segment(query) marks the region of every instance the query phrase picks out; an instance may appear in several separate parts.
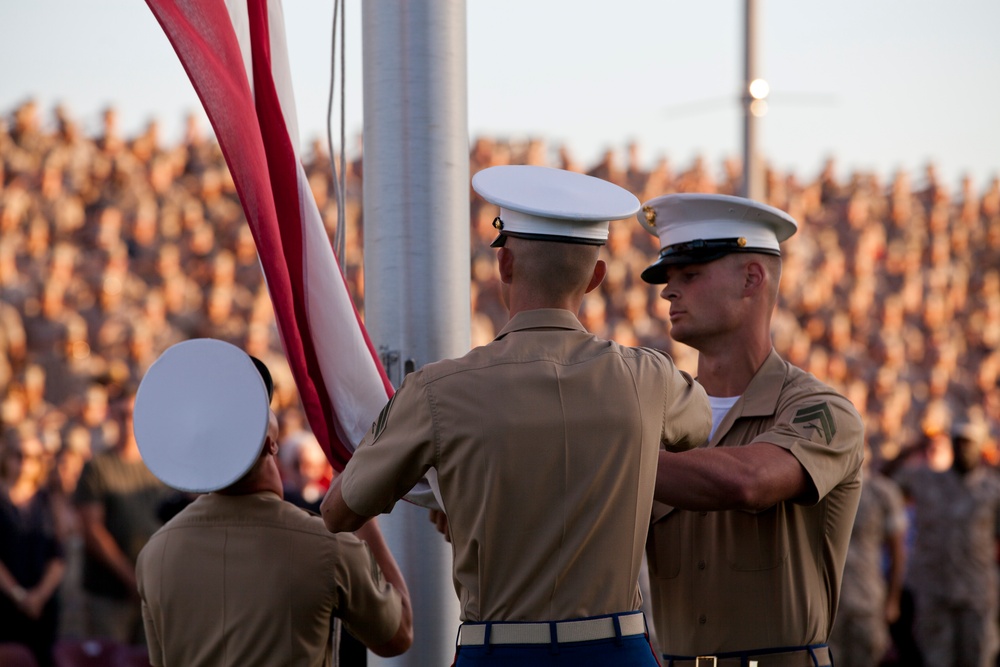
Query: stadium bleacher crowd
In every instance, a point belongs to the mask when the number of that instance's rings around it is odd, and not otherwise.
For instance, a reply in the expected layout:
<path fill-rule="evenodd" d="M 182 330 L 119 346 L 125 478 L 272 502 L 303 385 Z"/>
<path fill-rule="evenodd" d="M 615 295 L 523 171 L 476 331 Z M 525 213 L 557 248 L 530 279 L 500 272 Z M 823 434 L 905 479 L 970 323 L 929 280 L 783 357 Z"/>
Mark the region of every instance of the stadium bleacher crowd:
<path fill-rule="evenodd" d="M 5 432 L 38 439 L 43 447 L 41 482 L 53 500 L 56 532 L 68 566 L 60 589 L 58 638 L 85 638 L 86 618 L 80 590 L 83 537 L 74 506 L 75 484 L 85 463 L 121 438 L 117 420 L 108 418 L 117 398 L 133 390 L 150 364 L 171 344 L 197 336 L 226 340 L 265 360 L 276 378 L 275 407 L 285 440 L 299 441 L 307 426 L 281 347 L 250 232 L 218 144 L 192 119 L 182 140 L 165 146 L 154 121 L 138 136 L 122 137 L 114 108 L 105 111 L 101 132 L 87 137 L 65 107 L 45 112 L 30 100 L 0 116 L 0 423 Z M 789 212 L 802 227 L 786 244 L 782 291 L 773 333 L 777 352 L 849 396 L 864 417 L 869 441 L 879 466 L 899 465 L 907 456 L 930 458 L 940 455 L 933 442 L 957 420 L 974 420 L 988 428 L 987 457 L 997 465 L 1000 433 L 1000 178 L 981 185 L 967 179 L 954 189 L 943 183 L 931 165 L 920 175 L 856 173 L 841 180 L 830 160 L 815 178 L 767 171 L 767 203 Z M 605 284 L 588 296 L 580 316 L 587 329 L 618 341 L 667 349 L 685 370 L 695 369 L 695 351 L 669 341 L 666 302 L 638 276 L 658 251 L 657 240 L 633 221 L 613 223 L 604 256 L 610 266 Z M 470 172 L 498 164 L 539 164 L 585 172 L 622 185 L 642 201 L 669 192 L 738 193 L 739 163 L 727 162 L 718 169 L 700 160 L 679 168 L 665 158 L 646 166 L 637 145 L 607 153 L 597 165 L 579 165 L 566 149 L 551 150 L 544 141 L 477 138 L 470 147 Z M 491 242 L 495 210 L 470 191 L 472 344 L 487 343 L 505 322 Z M 346 249 L 342 264 L 357 307 L 364 314 L 361 158 L 348 164 L 345 210 Z M 318 142 L 306 158 L 305 169 L 331 236 L 338 223 L 329 156 Z"/>

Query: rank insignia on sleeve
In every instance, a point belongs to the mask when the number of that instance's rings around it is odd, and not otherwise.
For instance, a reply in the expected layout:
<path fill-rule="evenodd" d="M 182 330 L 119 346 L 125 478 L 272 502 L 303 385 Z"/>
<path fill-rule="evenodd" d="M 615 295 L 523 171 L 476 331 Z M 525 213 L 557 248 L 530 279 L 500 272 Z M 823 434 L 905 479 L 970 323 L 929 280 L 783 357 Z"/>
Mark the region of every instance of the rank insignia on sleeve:
<path fill-rule="evenodd" d="M 376 421 L 373 422 L 371 430 L 372 434 L 371 442 L 373 443 L 377 440 L 384 430 L 386 426 L 390 409 L 395 397 L 395 393 L 388 401 L 380 413 Z"/>
<path fill-rule="evenodd" d="M 792 421 L 793 424 L 805 424 L 812 428 L 817 428 L 824 437 L 827 444 L 831 442 L 833 437 L 836 433 L 836 427 L 832 413 L 827 403 L 825 402 L 819 404 L 802 408 L 796 413 Z"/>

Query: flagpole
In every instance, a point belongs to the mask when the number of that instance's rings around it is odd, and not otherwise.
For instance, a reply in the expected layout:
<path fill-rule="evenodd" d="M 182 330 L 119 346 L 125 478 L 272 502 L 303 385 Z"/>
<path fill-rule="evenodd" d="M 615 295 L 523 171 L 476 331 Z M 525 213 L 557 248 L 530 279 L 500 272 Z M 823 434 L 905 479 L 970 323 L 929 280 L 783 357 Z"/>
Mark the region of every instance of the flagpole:
<path fill-rule="evenodd" d="M 743 112 L 743 181 L 741 189 L 742 196 L 761 201 L 766 197 L 764 185 L 764 174 L 759 153 L 759 117 L 766 113 L 766 91 L 762 94 L 755 91 L 754 85 L 758 80 L 758 49 L 757 45 L 758 31 L 757 0 L 744 0 L 744 80 L 741 101 Z"/>
<path fill-rule="evenodd" d="M 363 164 L 365 289 L 365 323 L 371 339 L 381 355 L 390 380 L 397 388 L 405 374 L 435 360 L 463 355 L 470 348 L 469 209 L 469 174 L 466 65 L 466 8 L 464 0 L 386 0 L 362 5 L 362 35 L 364 110 Z M 459 617 L 457 598 L 452 584 L 450 547 L 428 521 L 427 510 L 401 501 L 391 514 L 380 519 L 383 530 L 408 582 L 414 609 L 414 646 L 404 655 L 387 661 L 370 655 L 370 664 L 443 665 L 452 662 Z"/>

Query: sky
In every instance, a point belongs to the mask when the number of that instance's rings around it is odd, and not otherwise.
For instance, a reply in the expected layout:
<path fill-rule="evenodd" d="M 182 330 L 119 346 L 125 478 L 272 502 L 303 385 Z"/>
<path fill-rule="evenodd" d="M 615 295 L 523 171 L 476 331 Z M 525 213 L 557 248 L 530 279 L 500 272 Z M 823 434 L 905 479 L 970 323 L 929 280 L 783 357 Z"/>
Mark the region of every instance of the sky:
<path fill-rule="evenodd" d="M 743 76 L 743 0 L 614 0 L 466 0 L 468 119 L 470 138 L 544 139 L 553 151 L 563 144 L 578 161 L 588 167 L 610 148 L 623 158 L 629 143 L 636 142 L 647 167 L 664 156 L 678 169 L 700 156 L 719 174 L 724 159 L 742 155 L 742 114 L 738 99 Z M 993 0 L 841 0 L 836 3 L 795 0 L 757 0 L 759 31 L 758 70 L 770 85 L 769 111 L 760 121 L 759 143 L 765 159 L 776 169 L 808 180 L 832 157 L 842 178 L 857 170 L 874 173 L 887 180 L 901 168 L 920 182 L 926 164 L 933 163 L 946 184 L 957 190 L 963 174 L 971 176 L 980 192 L 1000 171 L 1000 2 Z M 166 141 L 177 141 L 185 116 L 201 107 L 170 45 L 144 2 L 137 0 L 4 0 L 0 8 L 0 114 L 6 116 L 25 99 L 36 99 L 48 121 L 55 104 L 63 103 L 89 134 L 99 131 L 102 108 L 117 107 L 125 136 L 132 136 L 156 118 Z M 333 0 L 285 0 L 284 9 L 300 130 L 304 146 L 327 137 Z M 346 1 L 345 115 L 348 156 L 354 151 L 362 128 L 361 0 Z M 333 120 L 335 144 L 339 144 L 339 98 Z"/>

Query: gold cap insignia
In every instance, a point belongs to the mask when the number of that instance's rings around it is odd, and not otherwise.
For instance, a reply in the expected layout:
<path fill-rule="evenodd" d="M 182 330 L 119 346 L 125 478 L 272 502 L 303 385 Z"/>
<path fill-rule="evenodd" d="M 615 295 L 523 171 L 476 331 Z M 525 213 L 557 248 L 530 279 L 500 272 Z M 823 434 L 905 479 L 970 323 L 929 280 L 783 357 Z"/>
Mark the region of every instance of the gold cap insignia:
<path fill-rule="evenodd" d="M 499 231 L 503 229 L 503 222 L 498 215 L 492 222 L 492 226 Z"/>
<path fill-rule="evenodd" d="M 743 237 L 739 237 L 736 242 L 739 247 L 745 247 L 747 244 L 747 239 Z"/>
<path fill-rule="evenodd" d="M 647 205 L 642 208 L 644 213 L 646 222 L 649 227 L 655 227 L 656 211 L 652 207 Z"/>

